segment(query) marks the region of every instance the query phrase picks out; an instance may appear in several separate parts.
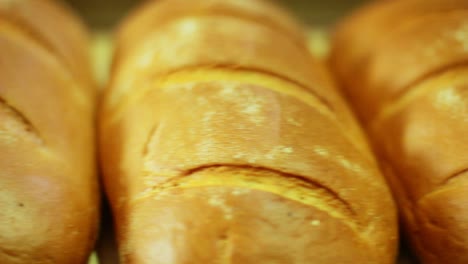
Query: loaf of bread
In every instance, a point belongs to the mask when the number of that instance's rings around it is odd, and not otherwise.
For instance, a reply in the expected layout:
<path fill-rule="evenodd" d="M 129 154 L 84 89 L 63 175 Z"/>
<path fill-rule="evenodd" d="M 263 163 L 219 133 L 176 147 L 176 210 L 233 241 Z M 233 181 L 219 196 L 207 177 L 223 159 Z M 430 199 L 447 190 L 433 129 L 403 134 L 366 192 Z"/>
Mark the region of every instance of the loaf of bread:
<path fill-rule="evenodd" d="M 99 199 L 95 165 L 94 134 L 94 92 L 87 55 L 87 36 L 83 26 L 66 7 L 44 0 L 0 0 L 0 209 L 0 263 L 5 264 L 85 263 L 94 243 L 98 219 Z"/>
<path fill-rule="evenodd" d="M 376 2 L 360 10 L 342 23 L 335 36 L 331 63 L 352 103 L 371 137 L 399 205 L 406 232 L 423 263 L 448 263 L 455 264 L 468 263 L 468 180 L 468 66 L 468 0 L 406 0 Z"/>
<path fill-rule="evenodd" d="M 122 263 L 239 263 L 394 264 L 397 241 L 396 212 L 390 193 L 359 127 L 323 67 L 311 58 L 300 28 L 285 12 L 266 1 L 252 0 L 206 0 L 198 1 L 163 0 L 149 2 L 130 16 L 120 28 L 111 78 L 100 112 L 100 144 L 105 186 L 113 209 Z"/>

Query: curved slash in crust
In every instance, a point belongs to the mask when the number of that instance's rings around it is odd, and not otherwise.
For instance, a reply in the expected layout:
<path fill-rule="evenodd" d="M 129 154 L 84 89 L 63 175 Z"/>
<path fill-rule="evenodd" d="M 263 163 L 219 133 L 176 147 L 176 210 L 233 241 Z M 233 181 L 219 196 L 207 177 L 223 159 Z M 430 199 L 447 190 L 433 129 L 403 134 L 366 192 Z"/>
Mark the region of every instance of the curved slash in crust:
<path fill-rule="evenodd" d="M 224 63 L 217 63 L 213 64 L 196 64 L 188 65 L 174 69 L 169 71 L 156 73 L 150 78 L 153 80 L 163 79 L 166 77 L 183 72 L 193 71 L 202 69 L 209 70 L 218 70 L 237 71 L 241 71 L 260 74 L 272 77 L 278 79 L 282 81 L 296 86 L 300 89 L 312 95 L 313 96 L 334 115 L 336 115 L 336 112 L 334 108 L 327 98 L 316 91 L 311 87 L 285 75 L 266 69 L 256 67 L 242 66 L 234 64 Z"/>
<path fill-rule="evenodd" d="M 22 113 L 12 106 L 2 98 L 0 96 L 0 111 L 2 108 L 6 110 L 7 114 L 11 115 L 11 118 L 15 119 L 20 123 L 21 123 L 25 131 L 33 136 L 35 140 L 38 144 L 43 144 L 44 142 L 43 138 L 41 137 L 39 133 L 34 126 Z"/>
<path fill-rule="evenodd" d="M 424 194 L 420 197 L 417 199 L 416 204 L 417 204 L 431 196 L 443 191 L 453 182 L 457 180 L 459 180 L 464 176 L 468 176 L 468 168 L 466 168 L 458 171 L 449 176 L 440 183 L 435 188 Z"/>
<path fill-rule="evenodd" d="M 10 16 L 2 16 L 0 11 L 0 23 L 6 24 L 24 37 L 30 40 L 44 50 L 69 72 L 74 75 L 72 70 L 70 66 L 64 58 L 60 54 L 56 52 L 52 44 L 39 33 L 26 23 L 20 19 Z"/>
<path fill-rule="evenodd" d="M 155 134 L 156 133 L 159 126 L 159 124 L 155 124 L 151 129 L 148 137 L 147 138 L 145 143 L 143 147 L 142 154 L 143 157 L 147 156 L 149 152 L 149 149 L 151 141 L 152 141 Z"/>
<path fill-rule="evenodd" d="M 232 165 L 216 164 L 214 165 L 208 165 L 195 168 L 184 172 L 180 177 L 186 177 L 201 171 L 222 167 L 237 168 L 241 170 L 255 170 L 266 171 L 274 173 L 282 177 L 296 180 L 301 181 L 307 186 L 313 186 L 326 192 L 335 199 L 341 202 L 352 215 L 356 215 L 356 213 L 351 206 L 345 199 L 341 198 L 339 194 L 328 187 L 322 184 L 307 177 L 283 172 L 279 170 L 268 168 L 259 167 L 246 165 Z"/>
<path fill-rule="evenodd" d="M 466 168 L 454 173 L 445 179 L 441 184 L 441 186 L 447 185 L 448 184 L 454 180 L 459 178 L 463 175 L 468 176 L 468 168 Z"/>
<path fill-rule="evenodd" d="M 133 201 L 137 201 L 145 198 L 152 197 L 156 198 L 175 189 L 187 189 L 200 187 L 239 188 L 247 191 L 251 190 L 255 190 L 267 192 L 316 208 L 327 213 L 332 217 L 339 219 L 343 219 L 354 229 L 359 229 L 361 226 L 358 218 L 358 214 L 351 204 L 337 192 L 325 185 L 306 176 L 293 174 L 270 168 L 240 164 L 209 164 L 184 171 L 177 175 L 168 178 L 164 181 L 155 184 L 146 190 L 134 197 Z M 155 172 L 154 177 L 158 177 Z"/>
<path fill-rule="evenodd" d="M 423 85 L 419 85 L 421 84 L 425 82 L 425 81 L 437 76 L 438 75 L 443 74 L 453 69 L 461 68 L 466 67 L 468 66 L 468 60 L 463 60 L 461 61 L 455 62 L 435 69 L 421 76 L 412 82 L 406 85 L 406 86 L 393 96 L 387 100 L 388 101 L 383 104 L 390 104 L 403 98 L 412 91 L 412 88 L 421 88 L 425 86 Z"/>

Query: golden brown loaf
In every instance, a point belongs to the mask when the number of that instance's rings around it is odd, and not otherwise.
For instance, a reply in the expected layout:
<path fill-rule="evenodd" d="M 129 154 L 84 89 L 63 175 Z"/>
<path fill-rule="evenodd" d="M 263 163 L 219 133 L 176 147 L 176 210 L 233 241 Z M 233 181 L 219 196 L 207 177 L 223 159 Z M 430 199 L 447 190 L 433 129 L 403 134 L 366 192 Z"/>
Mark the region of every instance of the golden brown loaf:
<path fill-rule="evenodd" d="M 83 27 L 67 9 L 53 2 L 33 0 L 12 1 L 0 0 L 0 209 L 0 263 L 7 264 L 85 263 L 94 243 L 97 225 L 99 200 L 95 167 L 93 120 L 94 104 L 93 93 L 86 48 L 87 40 Z"/>
<path fill-rule="evenodd" d="M 424 263 L 448 263 L 455 264 L 468 263 L 468 171 L 468 66 L 468 0 L 406 0 L 377 2 L 364 8 L 343 22 L 337 33 L 331 62 L 335 71 L 340 77 L 346 92 L 372 138 L 376 149 L 399 204 L 405 228 L 413 246 Z"/>
<path fill-rule="evenodd" d="M 153 1 L 137 11 L 121 26 L 110 86 L 106 91 L 100 115 L 100 141 L 105 184 L 115 216 L 120 253 L 123 263 L 242 263 L 389 264 L 394 263 L 397 239 L 396 216 L 393 201 L 360 130 L 323 68 L 310 57 L 300 29 L 284 12 L 265 1 L 239 0 L 197 1 L 175 10 L 180 0 Z"/>

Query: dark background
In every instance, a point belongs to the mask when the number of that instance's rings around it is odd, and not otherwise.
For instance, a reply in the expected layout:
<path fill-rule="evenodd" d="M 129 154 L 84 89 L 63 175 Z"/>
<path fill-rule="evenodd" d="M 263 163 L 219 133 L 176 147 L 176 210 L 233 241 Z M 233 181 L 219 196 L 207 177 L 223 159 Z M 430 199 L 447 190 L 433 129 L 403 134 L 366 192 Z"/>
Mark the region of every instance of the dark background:
<path fill-rule="evenodd" d="M 275 0 L 293 12 L 307 24 L 317 26 L 326 26 L 330 25 L 339 18 L 349 13 L 353 9 L 367 0 L 329 0 L 325 1 L 321 0 Z M 112 28 L 130 9 L 141 1 L 137 0 L 67 0 L 82 16 L 86 18 L 87 23 L 94 28 Z M 197 1 L 195 0 L 186 0 L 189 1 Z"/>

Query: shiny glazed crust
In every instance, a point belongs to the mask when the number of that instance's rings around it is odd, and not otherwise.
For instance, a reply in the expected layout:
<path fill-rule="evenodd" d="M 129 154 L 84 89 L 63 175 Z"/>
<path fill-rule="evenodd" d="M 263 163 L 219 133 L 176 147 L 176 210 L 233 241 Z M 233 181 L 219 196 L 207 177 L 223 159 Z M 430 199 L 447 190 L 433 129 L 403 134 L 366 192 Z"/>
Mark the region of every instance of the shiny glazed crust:
<path fill-rule="evenodd" d="M 466 192 L 468 161 L 468 69 L 467 65 L 468 29 L 468 2 L 460 0 L 442 1 L 426 1 L 413 0 L 409 1 L 384 1 L 369 5 L 344 22 L 337 32 L 331 63 L 361 119 L 370 134 L 399 204 L 408 234 L 415 249 L 424 263 L 468 263 L 468 215 L 466 211 L 468 203 Z M 390 26 L 384 31 L 385 25 Z"/>
<path fill-rule="evenodd" d="M 90 80 L 82 76 L 89 68 L 89 62 L 83 57 L 86 52 L 86 34 L 76 19 L 63 8 L 47 1 L 4 1 L 0 3 L 0 208 L 0 262 L 5 264 L 36 263 L 85 263 L 94 243 L 97 230 L 99 199 L 95 169 L 93 120 L 94 110 L 94 101 L 91 95 Z M 52 17 L 57 27 L 50 28 Z"/>
<path fill-rule="evenodd" d="M 246 5 L 245 10 L 230 5 L 235 1 L 197 1 L 200 5 L 225 6 L 223 13 L 208 10 L 201 16 L 188 11 L 182 15 L 167 16 L 176 0 L 165 0 L 147 4 L 121 26 L 120 37 L 133 31 L 128 28 L 142 29 L 134 42 L 119 39 L 110 85 L 105 94 L 100 114 L 100 142 L 105 185 L 115 217 L 122 263 L 311 263 L 323 264 L 340 263 L 394 263 L 397 240 L 396 215 L 393 201 L 362 134 L 349 110 L 335 89 L 326 71 L 310 57 L 306 45 L 298 42 L 290 26 L 281 28 L 275 24 L 289 18 L 286 14 L 262 1 L 239 1 Z M 149 14 L 165 14 L 164 22 L 156 15 L 149 19 Z"/>

